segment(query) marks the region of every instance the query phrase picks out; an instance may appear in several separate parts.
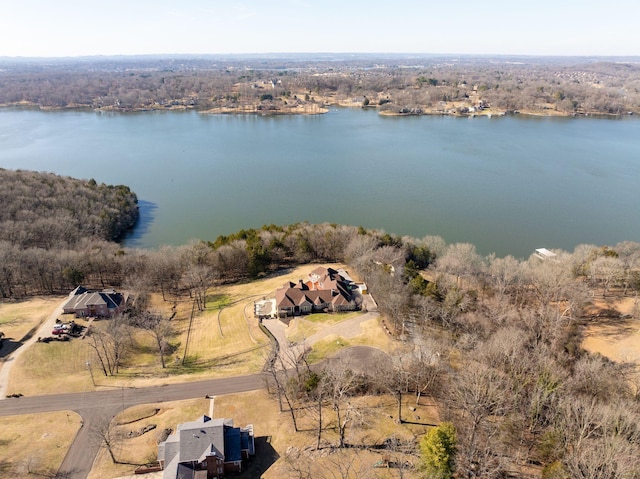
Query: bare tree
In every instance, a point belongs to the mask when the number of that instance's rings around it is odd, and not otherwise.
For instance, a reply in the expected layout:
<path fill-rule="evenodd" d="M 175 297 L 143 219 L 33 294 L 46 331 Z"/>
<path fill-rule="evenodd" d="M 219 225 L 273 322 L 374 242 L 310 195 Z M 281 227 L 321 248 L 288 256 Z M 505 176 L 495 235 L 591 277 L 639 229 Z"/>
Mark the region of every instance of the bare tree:
<path fill-rule="evenodd" d="M 114 452 L 115 447 L 119 444 L 119 437 L 112 426 L 111 421 L 112 418 L 105 416 L 101 416 L 91 423 L 89 432 L 93 440 L 101 446 L 106 448 L 109 454 L 111 459 L 114 464 L 120 464 L 121 462 L 116 459 Z"/>
<path fill-rule="evenodd" d="M 360 378 L 353 372 L 348 363 L 343 361 L 336 363 L 332 363 L 331 366 L 323 370 L 323 375 L 331 404 L 332 408 L 336 415 L 336 422 L 339 438 L 338 448 L 345 448 L 345 435 L 347 427 L 357 413 L 357 408 L 352 404 L 350 400 L 357 387 L 361 384 Z"/>
<path fill-rule="evenodd" d="M 490 417 L 503 415 L 508 409 L 511 402 L 508 379 L 503 373 L 480 362 L 473 361 L 465 364 L 454 376 L 451 394 L 451 404 L 461 416 L 457 424 L 457 429 L 462 432 L 459 436 L 459 453 L 457 454 L 459 469 L 465 472 L 466 477 L 487 477 L 483 471 L 498 471 L 501 466 L 491 451 L 492 438 L 498 433 L 498 426 L 494 421 L 488 421 Z"/>
<path fill-rule="evenodd" d="M 94 351 L 105 376 L 118 374 L 119 367 L 130 343 L 131 339 L 129 328 L 126 318 L 120 315 L 110 319 L 105 330 L 93 328 L 89 335 L 89 345 Z"/>
<path fill-rule="evenodd" d="M 413 352 L 407 357 L 406 372 L 408 379 L 409 388 L 416 393 L 416 404 L 418 404 L 422 395 L 429 393 L 433 394 L 442 373 L 442 365 L 440 361 L 441 352 L 441 348 L 432 340 L 425 339 L 415 346 Z"/>
<path fill-rule="evenodd" d="M 142 329 L 152 336 L 156 344 L 162 368 L 166 367 L 164 355 L 167 354 L 169 347 L 169 339 L 174 335 L 174 329 L 169 318 L 164 317 L 160 312 L 147 311 L 138 315 L 135 319 L 135 325 Z"/>
<path fill-rule="evenodd" d="M 303 388 L 303 378 L 299 368 L 290 368 L 281 355 L 277 355 L 269 364 L 267 370 L 273 380 L 280 406 L 280 412 L 284 411 L 282 400 L 286 401 L 287 409 L 290 414 L 295 431 L 298 432 L 297 407 L 297 402 Z"/>
<path fill-rule="evenodd" d="M 409 377 L 407 368 L 410 355 L 408 351 L 398 349 L 391 354 L 391 363 L 379 368 L 376 378 L 380 385 L 395 398 L 397 407 L 397 422 L 402 424 L 402 401 L 403 395 L 409 391 Z"/>
<path fill-rule="evenodd" d="M 594 284 L 602 284 L 602 295 L 605 297 L 610 287 L 617 282 L 621 282 L 624 277 L 624 265 L 617 257 L 607 256 L 599 256 L 591 262 L 589 270 L 591 279 Z"/>
<path fill-rule="evenodd" d="M 615 404 L 604 404 L 593 398 L 574 398 L 563 401 L 561 420 L 558 430 L 562 433 L 565 452 L 563 462 L 571 477 L 589 479 L 638 478 L 640 463 L 640 431 L 638 425 L 639 417 L 633 404 L 626 402 Z"/>

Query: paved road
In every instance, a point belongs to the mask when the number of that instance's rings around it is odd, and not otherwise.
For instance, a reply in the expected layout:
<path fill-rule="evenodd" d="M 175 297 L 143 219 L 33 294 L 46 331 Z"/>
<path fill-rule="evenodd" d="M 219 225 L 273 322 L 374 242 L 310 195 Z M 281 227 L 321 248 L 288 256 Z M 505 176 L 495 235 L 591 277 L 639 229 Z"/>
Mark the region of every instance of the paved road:
<path fill-rule="evenodd" d="M 208 394 L 219 395 L 249 391 L 264 388 L 265 380 L 262 374 L 244 376 L 146 388 L 125 388 L 106 391 L 50 395 L 33 397 L 11 398 L 0 401 L 0 416 L 67 410 L 75 411 L 83 417 L 83 424 L 67 454 L 59 470 L 59 476 L 70 479 L 83 479 L 87 477 L 100 446 L 91 437 L 90 430 L 92 425 L 104 418 L 110 419 L 121 410 L 135 405 L 158 402 L 162 402 L 204 397 Z"/>
<path fill-rule="evenodd" d="M 262 374 L 255 374 L 227 378 L 143 388 L 114 388 L 113 390 L 49 395 L 30 397 L 0 399 L 0 417 L 4 416 L 67 410 L 72 410 L 81 415 L 83 423 L 58 472 L 58 477 L 68 479 L 85 479 L 88 475 L 101 445 L 91 437 L 91 427 L 105 419 L 111 420 L 118 412 L 135 405 L 189 399 L 214 395 L 220 395 L 244 392 L 261 389 L 265 386 L 266 376 Z M 378 312 L 372 312 L 368 313 L 329 327 L 307 339 L 306 346 L 310 346 L 328 334 L 337 334 L 347 338 L 360 333 L 360 323 L 377 316 Z M 367 347 L 355 347 L 342 350 L 339 355 L 348 356 L 351 362 L 366 365 L 380 361 L 385 354 L 373 348 Z M 279 343 L 281 355 L 291 347 L 297 347 L 287 342 L 284 332 L 284 325 L 278 321 L 269 320 L 266 324 L 272 325 L 281 324 L 274 330 L 270 329 Z M 60 314 L 58 308 L 42 326 L 41 331 L 52 327 L 51 323 Z M 29 344 L 25 343 L 18 351 L 24 351 Z M 8 370 L 6 363 L 3 370 Z"/>

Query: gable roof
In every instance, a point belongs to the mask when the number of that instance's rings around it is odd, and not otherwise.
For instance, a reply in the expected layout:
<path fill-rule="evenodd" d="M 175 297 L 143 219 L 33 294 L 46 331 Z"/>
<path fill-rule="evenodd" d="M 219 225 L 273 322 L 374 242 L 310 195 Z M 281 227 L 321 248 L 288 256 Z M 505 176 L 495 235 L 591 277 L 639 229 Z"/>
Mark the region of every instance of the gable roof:
<path fill-rule="evenodd" d="M 64 311 L 71 310 L 75 310 L 84 309 L 88 307 L 94 307 L 100 305 L 104 305 L 109 309 L 117 309 L 123 303 L 123 295 L 113 290 L 105 290 L 98 292 L 91 292 L 80 286 L 74 290 L 73 294 L 63 307 Z"/>
<path fill-rule="evenodd" d="M 224 428 L 226 420 L 228 426 L 232 426 L 233 422 L 231 419 L 227 420 L 221 418 L 213 420 L 206 415 L 195 421 L 180 424 L 176 433 L 179 437 L 179 462 L 195 461 L 199 461 L 211 452 L 217 452 L 221 457 L 224 453 Z"/>
<path fill-rule="evenodd" d="M 222 458 L 225 463 L 241 461 L 243 448 L 247 449 L 250 454 L 254 453 L 252 440 L 248 437 L 253 435 L 253 426 L 248 426 L 244 429 L 233 427 L 233 419 L 225 418 L 213 419 L 204 415 L 194 421 L 179 424 L 175 433 L 168 436 L 166 440 L 158 445 L 158 459 L 164 462 L 163 478 L 178 478 L 181 473 L 189 477 L 190 471 L 195 470 L 192 464 L 201 463 L 211 456 Z"/>
<path fill-rule="evenodd" d="M 317 267 L 309 274 L 309 281 L 305 282 L 301 280 L 298 283 L 288 282 L 281 288 L 276 291 L 276 301 L 278 309 L 289 309 L 296 306 L 313 305 L 320 306 L 325 304 L 342 305 L 349 304 L 352 300 L 352 294 L 349 285 L 351 279 L 346 279 L 337 271 L 331 268 Z"/>

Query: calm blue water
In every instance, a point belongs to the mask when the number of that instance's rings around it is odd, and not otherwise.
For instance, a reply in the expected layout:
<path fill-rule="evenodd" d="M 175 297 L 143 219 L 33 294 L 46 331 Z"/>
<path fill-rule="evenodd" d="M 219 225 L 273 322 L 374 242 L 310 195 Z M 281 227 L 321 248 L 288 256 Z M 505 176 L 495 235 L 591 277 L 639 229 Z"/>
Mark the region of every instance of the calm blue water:
<path fill-rule="evenodd" d="M 321 116 L 262 117 L 252 116 L 211 116 L 190 112 L 118 114 L 0 110 L 0 168 L 38 170 L 114 184 L 127 184 L 140 196 L 143 217 L 139 228 L 125 243 L 130 246 L 153 247 L 164 244 L 182 244 L 194 238 L 213 240 L 216 236 L 266 224 L 287 224 L 300 221 L 341 223 L 383 229 L 391 233 L 415 236 L 440 235 L 448 242 L 473 242 L 482 253 L 526 257 L 536 247 L 572 249 L 579 243 L 614 244 L 623 240 L 640 241 L 640 120 L 523 118 L 382 117 L 372 111 L 340 109 Z"/>

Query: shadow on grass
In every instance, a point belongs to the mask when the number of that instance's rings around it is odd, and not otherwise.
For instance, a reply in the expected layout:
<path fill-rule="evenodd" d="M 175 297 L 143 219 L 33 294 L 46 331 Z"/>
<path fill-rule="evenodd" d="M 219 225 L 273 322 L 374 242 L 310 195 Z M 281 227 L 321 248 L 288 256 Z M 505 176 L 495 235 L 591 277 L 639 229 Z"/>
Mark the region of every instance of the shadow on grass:
<path fill-rule="evenodd" d="M 19 348 L 23 343 L 19 341 L 14 341 L 13 338 L 3 338 L 1 342 L 0 351 L 0 358 L 5 358 Z"/>

